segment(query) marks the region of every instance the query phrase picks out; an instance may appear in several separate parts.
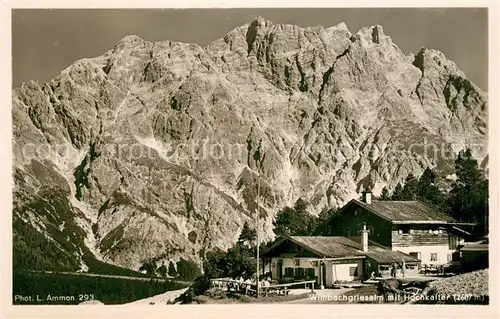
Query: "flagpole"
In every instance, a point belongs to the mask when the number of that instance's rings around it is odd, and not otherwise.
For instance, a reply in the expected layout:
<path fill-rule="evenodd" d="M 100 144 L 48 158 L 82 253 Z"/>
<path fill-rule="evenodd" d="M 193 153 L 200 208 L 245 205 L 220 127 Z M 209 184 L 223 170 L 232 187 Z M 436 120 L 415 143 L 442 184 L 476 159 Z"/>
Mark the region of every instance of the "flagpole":
<path fill-rule="evenodd" d="M 257 247 L 257 272 L 256 270 L 257 278 L 257 283 L 256 287 L 257 297 L 258 299 L 260 294 L 259 275 L 259 270 L 260 266 L 259 259 L 259 244 L 260 246 L 259 237 L 259 210 L 260 208 L 258 203 L 257 202 L 256 217 L 256 227 Z M 260 203 L 260 176 L 259 174 L 258 183 L 258 190 L 257 197 Z"/>

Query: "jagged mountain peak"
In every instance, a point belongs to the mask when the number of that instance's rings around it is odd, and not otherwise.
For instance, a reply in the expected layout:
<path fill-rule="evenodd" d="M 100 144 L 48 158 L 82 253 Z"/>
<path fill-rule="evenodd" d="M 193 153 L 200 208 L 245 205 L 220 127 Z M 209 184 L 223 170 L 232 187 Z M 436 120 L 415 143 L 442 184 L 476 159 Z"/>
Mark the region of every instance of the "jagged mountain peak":
<path fill-rule="evenodd" d="M 415 56 L 415 60 L 413 64 L 417 67 L 424 72 L 427 70 L 433 70 L 437 72 L 444 72 L 447 74 L 453 74 L 457 76 L 465 77 L 464 73 L 463 73 L 453 61 L 447 59 L 445 55 L 440 51 L 436 49 L 422 48 Z"/>
<path fill-rule="evenodd" d="M 378 44 L 380 44 L 382 38 L 387 37 L 385 34 L 381 25 L 375 25 L 371 26 L 367 26 L 360 29 L 356 34 L 360 37 L 364 38 Z"/>
<path fill-rule="evenodd" d="M 341 30 L 346 31 L 350 33 L 351 33 L 348 28 L 347 24 L 343 21 L 333 26 L 327 28 L 327 30 Z"/>
<path fill-rule="evenodd" d="M 316 214 L 325 207 L 336 207 L 357 196 L 362 185 L 371 184 L 376 195 L 386 185 L 390 190 L 408 174 L 418 175 L 429 165 L 445 175 L 453 168 L 451 154 L 471 145 L 485 145 L 487 134 L 487 96 L 437 50 L 424 49 L 413 56 L 404 54 L 380 26 L 368 26 L 352 34 L 345 23 L 326 28 L 274 24 L 262 18 L 256 18 L 203 48 L 196 44 L 168 41 L 152 42 L 128 35 L 102 56 L 79 60 L 45 85 L 30 81 L 13 92 L 15 199 L 29 204 L 16 206 L 13 214 L 16 223 L 57 241 L 66 239 L 80 249 L 72 253 L 76 261 L 87 248 L 108 261 L 136 269 L 145 261 L 189 259 L 200 261 L 205 252 L 215 247 L 226 249 L 235 241 L 244 222 L 254 223 L 252 211 L 260 205 L 262 218 L 261 229 L 265 239 L 272 238 L 272 220 L 276 211 L 302 197 L 310 203 L 310 212 Z M 48 220 L 80 229 L 77 237 L 49 225 Z M 44 210 L 53 202 L 40 202 L 39 195 L 55 197 L 61 213 Z M 439 146 L 439 153 L 427 154 L 422 150 L 425 143 Z M 486 149 L 473 153 L 480 161 L 486 156 Z M 255 199 L 260 188 L 260 200 Z"/>
<path fill-rule="evenodd" d="M 130 44 L 138 43 L 146 41 L 137 35 L 133 34 L 131 35 L 127 35 L 122 38 L 118 43 L 119 44 L 125 43 Z"/>
<path fill-rule="evenodd" d="M 253 25 L 254 27 L 261 28 L 267 26 L 272 26 L 273 24 L 271 21 L 267 20 L 264 17 L 260 16 L 256 16 L 250 23 L 250 25 Z"/>

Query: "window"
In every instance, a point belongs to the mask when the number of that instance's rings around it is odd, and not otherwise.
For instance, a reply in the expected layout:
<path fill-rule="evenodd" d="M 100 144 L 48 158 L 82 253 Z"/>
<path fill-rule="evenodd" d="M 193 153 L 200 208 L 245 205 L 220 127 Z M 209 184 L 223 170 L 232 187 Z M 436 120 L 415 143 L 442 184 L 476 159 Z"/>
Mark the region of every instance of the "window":
<path fill-rule="evenodd" d="M 286 267 L 285 270 L 285 277 L 293 277 L 294 275 L 294 268 L 290 267 Z"/>
<path fill-rule="evenodd" d="M 399 234 L 406 234 L 404 235 L 410 234 L 410 226 L 408 225 L 402 225 L 399 230 Z"/>
<path fill-rule="evenodd" d="M 452 253 L 448 253 L 447 256 L 447 262 L 451 262 L 453 259 Z"/>
<path fill-rule="evenodd" d="M 437 253 L 430 253 L 430 261 L 437 261 Z"/>
<path fill-rule="evenodd" d="M 302 278 L 304 277 L 305 273 L 305 272 L 304 268 L 300 268 L 299 266 L 299 268 L 295 268 L 295 277 Z"/>
<path fill-rule="evenodd" d="M 449 245 L 449 249 L 451 250 L 455 250 L 458 246 L 458 241 L 459 243 L 458 237 L 454 236 L 449 236 L 448 239 Z"/>
<path fill-rule="evenodd" d="M 307 268 L 305 271 L 306 277 L 315 277 L 315 269 L 313 268 Z"/>
<path fill-rule="evenodd" d="M 358 267 L 349 267 L 349 270 L 350 276 L 354 276 L 354 277 L 358 276 Z"/>

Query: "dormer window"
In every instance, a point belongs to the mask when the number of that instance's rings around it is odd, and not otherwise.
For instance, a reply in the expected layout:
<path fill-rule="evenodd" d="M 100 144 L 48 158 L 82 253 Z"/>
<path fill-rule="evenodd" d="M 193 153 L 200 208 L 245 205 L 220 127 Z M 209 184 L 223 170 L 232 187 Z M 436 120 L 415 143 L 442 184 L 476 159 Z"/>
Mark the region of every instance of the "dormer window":
<path fill-rule="evenodd" d="M 398 233 L 404 235 L 409 235 L 410 233 L 410 226 L 408 225 L 404 225 L 399 228 Z"/>

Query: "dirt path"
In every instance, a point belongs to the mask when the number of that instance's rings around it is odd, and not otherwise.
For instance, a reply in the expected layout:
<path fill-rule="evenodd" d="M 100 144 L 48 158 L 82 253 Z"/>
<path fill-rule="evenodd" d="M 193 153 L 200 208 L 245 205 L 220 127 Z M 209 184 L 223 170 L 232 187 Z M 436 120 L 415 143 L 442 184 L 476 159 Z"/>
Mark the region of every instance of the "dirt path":
<path fill-rule="evenodd" d="M 186 288 L 177 290 L 169 291 L 168 291 L 164 293 L 147 298 L 138 300 L 125 304 L 126 305 L 159 305 L 164 306 L 166 305 L 168 301 L 172 301 L 186 291 L 189 288 Z"/>

